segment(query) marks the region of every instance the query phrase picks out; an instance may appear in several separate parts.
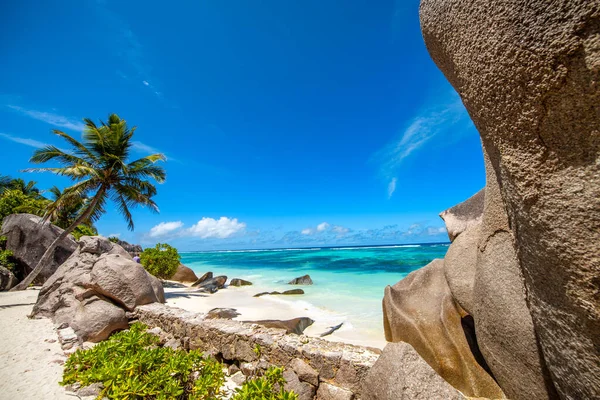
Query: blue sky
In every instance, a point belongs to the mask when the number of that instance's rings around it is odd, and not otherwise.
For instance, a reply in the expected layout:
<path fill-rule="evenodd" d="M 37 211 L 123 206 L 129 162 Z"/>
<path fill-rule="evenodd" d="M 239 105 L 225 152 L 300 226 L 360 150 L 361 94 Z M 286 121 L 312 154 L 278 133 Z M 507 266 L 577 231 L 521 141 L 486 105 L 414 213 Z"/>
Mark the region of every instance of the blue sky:
<path fill-rule="evenodd" d="M 12 2 L 3 5 L 0 15 L 0 53 L 3 57 L 0 78 L 0 173 L 37 181 L 40 188 L 69 185 L 68 181 L 51 175 L 22 173 L 34 149 L 46 143 L 65 146 L 50 131 L 58 128 L 79 138 L 83 117 L 105 120 L 108 114 L 116 113 L 136 127 L 135 156 L 157 151 L 167 154 L 167 182 L 158 187 L 159 215 L 138 208 L 135 212 L 136 231 L 128 233 L 125 222 L 112 207 L 97 225 L 100 233 L 147 245 L 166 241 L 184 250 L 426 242 L 448 240 L 437 213 L 469 197 L 485 185 L 480 139 L 457 95 L 430 59 L 419 31 L 418 1 L 228 1 L 179 2 L 135 1 Z"/>

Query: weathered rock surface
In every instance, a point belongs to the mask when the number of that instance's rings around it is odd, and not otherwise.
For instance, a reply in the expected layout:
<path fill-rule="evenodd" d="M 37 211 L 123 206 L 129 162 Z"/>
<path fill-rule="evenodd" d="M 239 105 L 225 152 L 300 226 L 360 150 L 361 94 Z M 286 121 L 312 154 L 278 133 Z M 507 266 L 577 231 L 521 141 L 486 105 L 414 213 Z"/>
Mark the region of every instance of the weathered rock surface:
<path fill-rule="evenodd" d="M 206 272 L 206 273 L 196 280 L 192 285 L 193 286 L 197 286 L 205 281 L 213 278 L 213 273 L 211 272 Z"/>
<path fill-rule="evenodd" d="M 600 152 L 599 128 L 600 124 L 600 39 L 598 27 L 600 3 L 587 0 L 510 2 L 506 1 L 424 0 L 421 5 L 421 20 L 423 35 L 433 59 L 459 93 L 481 135 L 484 148 L 492 169 L 492 178 L 498 185 L 501 204 L 507 213 L 516 259 L 524 280 L 528 305 L 544 360 L 561 398 L 600 398 L 600 298 L 597 293 L 600 270 L 600 186 L 598 156 Z M 481 246 L 490 236 L 484 235 Z"/>
<path fill-rule="evenodd" d="M 286 382 L 284 386 L 285 390 L 292 391 L 298 395 L 298 400 L 313 400 L 316 393 L 316 387 L 308 383 L 301 381 L 294 371 L 289 369 L 285 369 L 283 375 Z"/>
<path fill-rule="evenodd" d="M 288 283 L 288 284 L 295 285 L 311 285 L 314 283 L 309 275 L 305 275 L 300 277 L 295 278 L 289 282 Z"/>
<path fill-rule="evenodd" d="M 64 231 L 60 228 L 48 223 L 42 224 L 42 218 L 31 214 L 13 214 L 6 217 L 3 221 L 0 235 L 7 237 L 6 248 L 12 251 L 15 259 L 18 260 L 23 271 L 15 271 L 16 274 L 23 277 L 27 276 L 35 267 L 43 255 L 45 251 L 56 238 Z M 77 245 L 72 236 L 68 235 L 56 248 L 50 262 L 40 273 L 34 282 L 39 284 L 44 283 L 73 252 L 76 249 Z"/>
<path fill-rule="evenodd" d="M 238 287 L 243 286 L 247 286 L 252 285 L 252 282 L 242 279 L 239 278 L 235 278 L 230 280 L 229 286 L 234 286 Z"/>
<path fill-rule="evenodd" d="M 12 272 L 8 269 L 0 265 L 0 291 L 5 291 L 9 290 L 13 287 L 18 283 L 16 278 Z"/>
<path fill-rule="evenodd" d="M 232 319 L 242 314 L 238 313 L 236 309 L 230 308 L 214 308 L 209 311 L 206 315 L 206 319 Z"/>
<path fill-rule="evenodd" d="M 300 335 L 304 332 L 304 330 L 314 323 L 314 320 L 307 317 L 302 317 L 298 318 L 294 318 L 289 320 L 269 320 L 247 321 L 243 321 L 245 322 L 257 324 L 269 328 L 285 329 L 287 334 L 292 333 Z"/>
<path fill-rule="evenodd" d="M 120 246 L 127 252 L 132 256 L 135 254 L 138 254 L 143 252 L 143 247 L 142 249 L 141 245 L 135 244 L 131 244 L 125 241 L 118 239 L 116 243 Z"/>
<path fill-rule="evenodd" d="M 478 244 L 480 237 L 480 228 L 481 222 L 473 223 L 458 236 L 457 236 L 449 247 L 444 260 L 444 271 L 446 280 L 453 297 L 464 310 L 470 314 L 473 314 L 474 306 L 474 286 L 478 253 Z"/>
<path fill-rule="evenodd" d="M 448 382 L 466 396 L 476 397 L 503 398 L 503 393 L 489 374 L 480 366 L 471 352 L 462 327 L 461 320 L 465 313 L 454 301 L 444 275 L 444 260 L 437 259 L 425 267 L 411 273 L 392 287 L 386 287 L 383 303 L 385 337 L 389 342 L 408 342 L 432 368 Z"/>
<path fill-rule="evenodd" d="M 254 295 L 253 297 L 260 297 L 266 295 L 301 295 L 305 293 L 302 289 L 291 289 L 293 290 L 289 290 L 282 292 L 275 291 L 269 292 L 261 292 Z"/>
<path fill-rule="evenodd" d="M 483 214 L 485 194 L 485 187 L 468 199 L 463 202 L 440 213 L 440 217 L 444 220 L 450 241 L 454 241 L 457 236 L 472 226 L 480 224 Z"/>
<path fill-rule="evenodd" d="M 46 282 L 42 288 L 33 309 L 32 315 L 52 318 L 54 322 L 72 327 L 80 340 L 95 342 L 105 339 L 113 331 L 126 328 L 128 321 L 124 310 L 132 310 L 135 306 L 161 300 L 164 301 L 164 292 L 160 281 L 146 272 L 140 265 L 133 261 L 128 253 L 118 245 L 99 237 L 82 237 L 75 251 Z"/>
<path fill-rule="evenodd" d="M 214 293 L 220 289 L 224 288 L 225 284 L 227 280 L 227 276 L 218 276 L 213 278 L 209 278 L 199 282 L 194 283 L 192 286 L 197 288 L 202 291 L 209 293 Z"/>
<path fill-rule="evenodd" d="M 453 387 L 441 377 L 424 361 L 410 344 L 402 342 L 387 344 L 382 354 L 372 367 L 364 382 L 363 391 L 363 400 L 391 400 L 436 399 L 453 400 L 464 399 L 460 392 Z"/>
<path fill-rule="evenodd" d="M 350 400 L 354 399 L 354 395 L 351 391 L 323 382 L 318 388 L 316 400 Z"/>
<path fill-rule="evenodd" d="M 319 385 L 319 376 L 318 372 L 304 361 L 298 358 L 295 358 L 290 362 L 290 366 L 297 375 L 299 379 L 312 385 L 316 387 Z"/>
<path fill-rule="evenodd" d="M 189 283 L 190 282 L 197 282 L 198 278 L 194 272 L 194 271 L 182 264 L 180 264 L 177 269 L 176 273 L 172 276 L 170 280 L 181 282 Z"/>
<path fill-rule="evenodd" d="M 159 301 L 152 284 L 153 280 L 159 280 L 150 274 L 139 264 L 134 262 L 129 258 L 116 254 L 107 254 L 96 261 L 90 273 L 90 283 L 88 287 L 93 288 L 97 293 L 109 298 L 119 304 L 128 311 L 132 310 L 137 306 Z"/>

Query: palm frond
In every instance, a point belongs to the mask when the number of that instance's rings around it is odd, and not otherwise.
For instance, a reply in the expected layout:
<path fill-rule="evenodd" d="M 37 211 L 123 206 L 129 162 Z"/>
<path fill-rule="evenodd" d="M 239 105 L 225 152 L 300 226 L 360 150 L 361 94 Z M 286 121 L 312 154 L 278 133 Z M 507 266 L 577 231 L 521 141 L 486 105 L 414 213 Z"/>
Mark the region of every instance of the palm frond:
<path fill-rule="evenodd" d="M 75 149 L 75 153 L 81 156 L 88 163 L 92 164 L 98 161 L 97 156 L 95 155 L 87 148 L 81 143 L 75 139 L 71 136 L 59 130 L 53 130 L 53 133 L 61 137 L 69 142 Z"/>

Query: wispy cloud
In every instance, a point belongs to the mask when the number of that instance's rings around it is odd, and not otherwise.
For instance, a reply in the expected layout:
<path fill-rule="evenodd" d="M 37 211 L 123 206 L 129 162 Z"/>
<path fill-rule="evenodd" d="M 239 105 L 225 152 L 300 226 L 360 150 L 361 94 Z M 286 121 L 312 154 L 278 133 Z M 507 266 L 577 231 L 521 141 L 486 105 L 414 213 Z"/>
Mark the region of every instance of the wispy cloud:
<path fill-rule="evenodd" d="M 40 142 L 40 141 L 28 138 L 24 138 L 7 134 L 5 133 L 0 133 L 0 137 L 10 141 L 36 148 L 40 148 L 44 147 L 48 145 L 47 143 Z"/>
<path fill-rule="evenodd" d="M 388 198 L 391 198 L 396 189 L 397 178 L 395 177 L 393 177 L 389 183 L 388 186 Z"/>
<path fill-rule="evenodd" d="M 22 107 L 14 105 L 7 105 L 7 107 L 23 115 L 37 120 L 42 121 L 54 126 L 75 131 L 82 131 L 84 127 L 84 124 L 76 119 L 52 113 L 29 109 Z"/>
<path fill-rule="evenodd" d="M 159 153 L 165 155 L 168 161 L 173 161 L 178 162 L 180 161 L 176 159 L 154 147 L 139 141 L 132 141 L 131 143 L 133 150 L 142 153 L 148 154 L 148 153 L 152 154 L 156 154 Z"/>
<path fill-rule="evenodd" d="M 453 92 L 445 102 L 439 102 L 422 110 L 411 118 L 404 129 L 391 141 L 373 155 L 372 160 L 379 164 L 380 174 L 388 186 L 388 199 L 395 193 L 397 181 L 396 175 L 403 161 L 408 157 L 421 149 L 434 138 L 443 135 L 459 135 L 468 128 L 466 123 L 471 123 L 468 114 L 457 94 Z"/>

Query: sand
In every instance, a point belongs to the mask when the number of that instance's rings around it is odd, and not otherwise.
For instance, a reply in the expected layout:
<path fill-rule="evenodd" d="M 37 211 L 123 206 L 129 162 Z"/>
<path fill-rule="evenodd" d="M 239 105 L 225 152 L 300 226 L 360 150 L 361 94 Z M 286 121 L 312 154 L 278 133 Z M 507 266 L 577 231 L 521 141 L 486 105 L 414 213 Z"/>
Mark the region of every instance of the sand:
<path fill-rule="evenodd" d="M 20 400 L 77 399 L 72 394 L 68 395 L 64 389 L 58 383 L 62 378 L 62 363 L 66 359 L 60 345 L 52 322 L 48 319 L 28 319 L 27 315 L 31 313 L 32 308 L 37 298 L 39 290 L 29 289 L 24 291 L 14 292 L 0 292 L 0 400 Z"/>
<path fill-rule="evenodd" d="M 205 313 L 214 308 L 235 308 L 241 315 L 233 319 L 241 321 L 248 321 L 270 319 L 278 319 L 285 320 L 300 317 L 308 317 L 314 320 L 314 324 L 305 330 L 304 334 L 313 337 L 318 337 L 332 326 L 339 324 L 340 320 L 326 311 L 307 304 L 299 306 L 295 300 L 302 300 L 302 295 L 292 296 L 269 295 L 256 298 L 252 296 L 267 289 L 254 285 L 241 287 L 228 287 L 213 294 L 195 293 L 193 288 L 165 288 L 165 294 L 167 305 L 181 308 L 188 311 Z M 343 325 L 340 329 L 322 339 L 372 347 L 383 349 L 387 343 L 378 336 L 370 336 L 357 331 L 350 326 Z"/>

